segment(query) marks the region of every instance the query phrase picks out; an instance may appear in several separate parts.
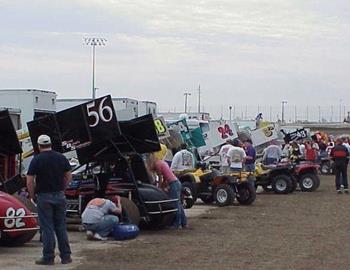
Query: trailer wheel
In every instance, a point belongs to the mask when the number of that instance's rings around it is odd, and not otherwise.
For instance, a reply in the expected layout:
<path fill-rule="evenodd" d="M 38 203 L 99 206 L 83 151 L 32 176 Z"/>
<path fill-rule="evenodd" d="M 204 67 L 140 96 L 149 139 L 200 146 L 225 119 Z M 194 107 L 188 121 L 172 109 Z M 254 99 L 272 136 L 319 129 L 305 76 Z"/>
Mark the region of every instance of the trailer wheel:
<path fill-rule="evenodd" d="M 122 197 L 121 198 L 122 212 L 122 216 L 127 218 L 131 224 L 138 225 L 139 225 L 140 219 L 140 213 L 138 208 L 133 201 L 129 200 L 128 198 Z"/>

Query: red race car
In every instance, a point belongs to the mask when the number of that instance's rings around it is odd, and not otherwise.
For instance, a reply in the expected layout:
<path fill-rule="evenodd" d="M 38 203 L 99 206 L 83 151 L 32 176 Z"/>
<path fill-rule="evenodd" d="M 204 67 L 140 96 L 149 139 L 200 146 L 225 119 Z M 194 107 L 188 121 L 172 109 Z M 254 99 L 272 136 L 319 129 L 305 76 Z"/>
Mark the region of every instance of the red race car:
<path fill-rule="evenodd" d="M 7 193 L 0 191 L 0 245 L 12 246 L 16 246 L 21 245 L 31 240 L 34 236 L 38 230 L 37 218 L 36 214 L 31 212 L 25 205 L 25 198 L 21 199 L 15 197 Z M 27 203 L 30 203 L 29 199 Z"/>
<path fill-rule="evenodd" d="M 38 230 L 36 215 L 31 212 L 36 212 L 35 205 L 26 198 L 21 196 L 11 195 L 17 193 L 21 188 L 25 186 L 24 179 L 21 178 L 20 173 L 20 169 L 17 168 L 17 160 L 16 156 L 22 152 L 20 144 L 18 140 L 16 132 L 11 120 L 8 110 L 2 110 L 0 113 L 0 245 L 13 246 L 24 244 L 32 239 Z"/>

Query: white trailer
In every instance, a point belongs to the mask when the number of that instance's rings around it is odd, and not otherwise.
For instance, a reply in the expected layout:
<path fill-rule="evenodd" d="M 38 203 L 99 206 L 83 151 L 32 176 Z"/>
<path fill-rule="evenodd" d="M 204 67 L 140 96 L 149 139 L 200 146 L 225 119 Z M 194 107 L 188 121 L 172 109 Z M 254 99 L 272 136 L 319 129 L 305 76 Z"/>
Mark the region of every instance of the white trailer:
<path fill-rule="evenodd" d="M 138 115 L 139 117 L 144 115 L 151 114 L 155 117 L 157 116 L 157 104 L 155 102 L 149 101 L 139 101 L 138 106 Z"/>
<path fill-rule="evenodd" d="M 12 108 L 15 110 L 20 111 L 20 122 L 15 125 L 17 129 L 27 129 L 26 123 L 34 119 L 34 116 L 41 113 L 56 112 L 56 93 L 51 91 L 32 89 L 2 89 L 0 92 L 0 107 L 8 108 Z"/>

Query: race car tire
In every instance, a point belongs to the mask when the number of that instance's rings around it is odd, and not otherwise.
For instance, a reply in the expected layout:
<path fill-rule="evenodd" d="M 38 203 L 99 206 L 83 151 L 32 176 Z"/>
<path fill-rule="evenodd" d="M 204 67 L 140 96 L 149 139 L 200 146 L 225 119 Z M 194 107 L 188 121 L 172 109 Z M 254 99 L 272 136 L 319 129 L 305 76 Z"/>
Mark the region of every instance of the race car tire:
<path fill-rule="evenodd" d="M 127 198 L 123 197 L 119 197 L 121 198 L 122 212 L 122 216 L 124 216 L 125 215 L 128 220 L 129 223 L 133 224 L 138 226 L 140 222 L 140 212 L 138 208 L 135 203 Z"/>

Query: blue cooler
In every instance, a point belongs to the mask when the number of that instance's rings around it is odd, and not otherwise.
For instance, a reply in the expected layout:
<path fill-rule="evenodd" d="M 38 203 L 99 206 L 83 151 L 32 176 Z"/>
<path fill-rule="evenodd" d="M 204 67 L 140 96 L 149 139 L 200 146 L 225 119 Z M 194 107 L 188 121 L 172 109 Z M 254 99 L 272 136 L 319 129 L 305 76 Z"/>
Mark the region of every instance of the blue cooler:
<path fill-rule="evenodd" d="M 136 238 L 139 234 L 139 227 L 133 224 L 127 224 L 119 223 L 114 225 L 113 232 L 112 234 L 115 240 L 127 240 Z"/>

